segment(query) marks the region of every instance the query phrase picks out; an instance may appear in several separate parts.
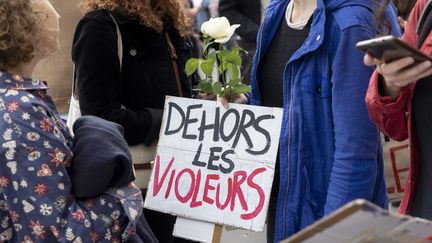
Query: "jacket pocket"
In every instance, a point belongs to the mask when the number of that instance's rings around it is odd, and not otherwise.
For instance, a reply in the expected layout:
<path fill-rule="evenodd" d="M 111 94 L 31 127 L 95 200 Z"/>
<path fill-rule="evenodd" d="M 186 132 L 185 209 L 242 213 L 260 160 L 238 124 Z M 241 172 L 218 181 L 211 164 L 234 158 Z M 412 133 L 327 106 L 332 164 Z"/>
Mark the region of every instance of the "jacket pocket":
<path fill-rule="evenodd" d="M 307 77 L 303 78 L 301 87 L 302 93 L 303 113 L 304 127 L 304 132 L 316 133 L 317 132 L 328 132 L 332 130 L 332 106 L 331 108 L 332 92 L 331 93 L 332 85 L 330 80 L 322 77 Z"/>

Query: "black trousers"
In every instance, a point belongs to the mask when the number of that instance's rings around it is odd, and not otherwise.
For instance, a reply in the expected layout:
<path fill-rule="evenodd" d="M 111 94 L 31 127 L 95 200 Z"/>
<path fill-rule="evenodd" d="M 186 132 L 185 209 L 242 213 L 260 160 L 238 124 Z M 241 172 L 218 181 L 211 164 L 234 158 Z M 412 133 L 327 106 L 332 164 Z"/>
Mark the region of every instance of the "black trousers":
<path fill-rule="evenodd" d="M 278 154 L 276 162 L 274 178 L 271 192 L 269 206 L 267 216 L 267 243 L 272 243 L 274 242 L 275 222 L 276 209 L 278 193 L 279 189 L 279 180 L 280 176 L 279 171 L 279 166 L 280 160 Z"/>

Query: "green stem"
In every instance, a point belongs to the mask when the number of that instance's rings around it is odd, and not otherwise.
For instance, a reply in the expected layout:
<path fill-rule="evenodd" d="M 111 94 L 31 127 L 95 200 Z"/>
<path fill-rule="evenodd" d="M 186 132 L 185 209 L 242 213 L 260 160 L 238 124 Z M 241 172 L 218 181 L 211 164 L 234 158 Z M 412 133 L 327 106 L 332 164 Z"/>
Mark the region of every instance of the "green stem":
<path fill-rule="evenodd" d="M 203 58 L 206 59 L 207 57 L 207 47 L 206 49 L 208 42 L 208 37 L 204 37 L 203 50 L 202 49 L 203 53 L 202 51 L 203 55 Z"/>
<path fill-rule="evenodd" d="M 224 88 L 224 92 L 225 92 L 226 84 L 225 75 L 225 71 L 224 71 L 221 73 L 222 79 L 222 84 Z M 222 60 L 221 58 L 220 60 L 219 60 L 221 64 L 220 63 L 221 68 L 220 68 L 221 70 L 225 70 L 225 66 L 223 65 L 225 65 Z M 223 50 L 223 44 L 221 43 L 219 44 L 220 50 Z"/>

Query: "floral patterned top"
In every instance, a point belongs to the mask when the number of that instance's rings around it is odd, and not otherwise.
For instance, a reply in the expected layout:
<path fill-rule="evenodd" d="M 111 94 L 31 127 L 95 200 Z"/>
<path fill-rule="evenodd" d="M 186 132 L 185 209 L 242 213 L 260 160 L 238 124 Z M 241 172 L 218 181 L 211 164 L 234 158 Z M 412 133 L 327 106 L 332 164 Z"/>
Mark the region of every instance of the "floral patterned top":
<path fill-rule="evenodd" d="M 143 201 L 140 190 L 132 184 L 119 188 L 114 188 L 99 196 L 82 201 L 75 199 L 71 193 L 71 183 L 67 170 L 73 155 L 70 149 L 72 138 L 66 126 L 59 116 L 50 97 L 46 92 L 47 88 L 45 83 L 38 80 L 25 79 L 19 76 L 0 72 L 0 214 L 0 242 L 75 242 L 118 242 L 126 240 L 135 230 L 135 224 L 142 212 Z"/>

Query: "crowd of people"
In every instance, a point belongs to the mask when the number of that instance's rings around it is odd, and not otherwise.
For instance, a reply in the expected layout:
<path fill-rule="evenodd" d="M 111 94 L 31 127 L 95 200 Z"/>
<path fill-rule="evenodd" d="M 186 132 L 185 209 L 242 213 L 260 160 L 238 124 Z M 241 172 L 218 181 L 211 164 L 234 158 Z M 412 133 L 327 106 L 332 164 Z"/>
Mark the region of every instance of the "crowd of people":
<path fill-rule="evenodd" d="M 244 59 L 242 69 L 244 82 L 251 85 L 252 92 L 229 98 L 231 102 L 262 106 L 279 107 L 284 110 L 275 175 L 269 204 L 267 235 L 268 242 L 278 242 L 290 236 L 354 199 L 366 199 L 384 208 L 388 205 L 384 176 L 380 131 L 396 140 L 409 139 L 411 146 L 411 163 L 410 174 L 400 212 L 432 220 L 432 198 L 429 193 L 432 183 L 431 127 L 432 117 L 428 109 L 432 103 L 429 80 L 432 76 L 432 61 L 417 63 L 410 56 L 386 63 L 356 49 L 357 42 L 388 34 L 400 37 L 405 41 L 428 55 L 432 55 L 432 2 L 427 0 L 391 2 L 387 0 L 272 0 L 268 3 L 258 0 L 81 0 L 80 6 L 84 13 L 76 28 L 71 57 L 74 63 L 75 90 L 82 116 L 73 125 L 73 135 L 57 112 L 45 82 L 31 78 L 36 64 L 57 50 L 60 30 L 59 15 L 48 0 L 0 0 L 0 118 L 1 151 L 0 168 L 0 242 L 190 242 L 171 235 L 176 217 L 142 208 L 146 190 L 134 185 L 135 175 L 129 146 L 140 144 L 147 146 L 157 143 L 166 95 L 193 98 L 195 80 L 183 71 L 188 58 L 200 56 L 202 34 L 199 26 L 210 17 L 225 16 L 234 24 L 241 24 L 234 45 L 239 45 L 249 53 Z M 227 100 L 213 97 L 219 101 L 227 105 Z M 204 93 L 195 97 L 209 97 Z"/>

